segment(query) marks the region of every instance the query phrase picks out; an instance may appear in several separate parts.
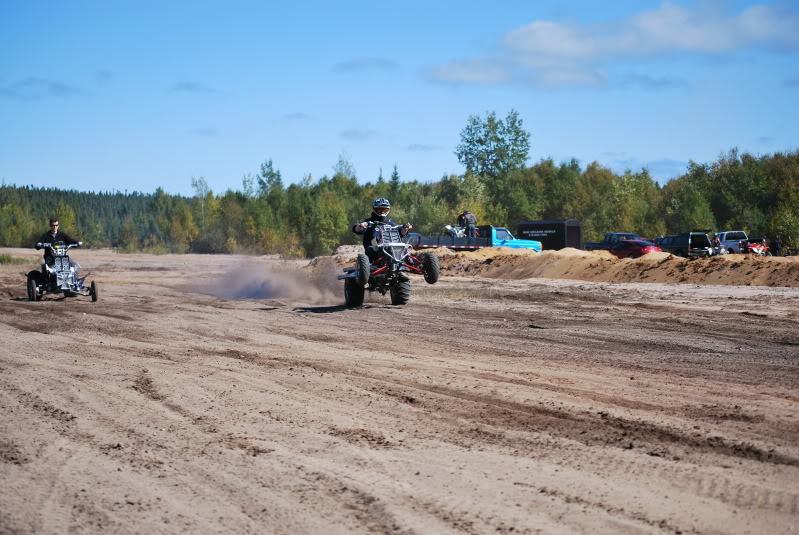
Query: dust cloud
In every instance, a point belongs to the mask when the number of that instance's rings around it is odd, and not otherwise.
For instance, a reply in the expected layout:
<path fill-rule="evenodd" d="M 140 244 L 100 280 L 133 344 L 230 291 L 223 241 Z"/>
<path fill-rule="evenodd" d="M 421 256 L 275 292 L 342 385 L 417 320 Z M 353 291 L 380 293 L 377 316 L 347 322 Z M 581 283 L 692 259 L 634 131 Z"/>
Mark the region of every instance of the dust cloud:
<path fill-rule="evenodd" d="M 296 269 L 249 265 L 237 267 L 224 275 L 202 285 L 194 290 L 201 293 L 231 299 L 268 300 L 284 300 L 300 303 L 318 305 L 334 305 L 343 303 L 343 284 L 336 278 L 339 272 L 332 265 L 310 265 Z"/>

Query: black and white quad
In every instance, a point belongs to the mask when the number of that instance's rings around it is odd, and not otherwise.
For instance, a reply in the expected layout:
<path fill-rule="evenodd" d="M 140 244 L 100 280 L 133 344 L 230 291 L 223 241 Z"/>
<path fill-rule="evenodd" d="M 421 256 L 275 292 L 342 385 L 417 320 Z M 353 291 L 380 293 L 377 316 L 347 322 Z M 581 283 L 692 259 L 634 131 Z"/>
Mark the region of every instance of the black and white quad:
<path fill-rule="evenodd" d="M 87 288 L 84 283 L 86 277 L 78 278 L 78 270 L 81 266 L 76 262 L 72 261 L 67 254 L 69 249 L 80 246 L 77 244 L 65 245 L 63 241 L 62 242 L 48 243 L 36 244 L 49 249 L 52 263 L 43 263 L 40 270 L 30 271 L 27 275 L 27 296 L 30 301 L 37 301 L 47 294 L 62 294 L 66 297 L 73 297 L 78 295 L 89 296 L 93 302 L 98 300 L 98 288 L 96 282 L 92 282 Z"/>
<path fill-rule="evenodd" d="M 407 274 L 412 273 L 423 275 L 426 282 L 432 285 L 438 281 L 440 273 L 438 258 L 434 253 L 427 253 L 417 256 L 412 253 L 409 245 L 402 240 L 400 233 L 401 226 L 396 226 L 379 223 L 374 224 L 374 237 L 372 247 L 376 253 L 374 263 L 370 262 L 369 257 L 365 254 L 357 255 L 355 266 L 343 268 L 344 274 L 337 276 L 345 281 L 344 288 L 345 302 L 347 306 L 359 306 L 363 304 L 365 291 L 376 291 L 383 295 L 390 293 L 392 305 L 403 305 L 409 302 L 411 294 L 411 282 Z"/>

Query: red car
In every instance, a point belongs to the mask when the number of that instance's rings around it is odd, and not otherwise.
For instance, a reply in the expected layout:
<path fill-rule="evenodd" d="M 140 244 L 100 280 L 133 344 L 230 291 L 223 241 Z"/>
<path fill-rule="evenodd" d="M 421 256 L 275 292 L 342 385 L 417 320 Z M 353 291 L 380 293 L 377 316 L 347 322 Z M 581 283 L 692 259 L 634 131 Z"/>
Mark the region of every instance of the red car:
<path fill-rule="evenodd" d="M 660 252 L 663 250 L 651 242 L 644 240 L 624 240 L 612 246 L 609 250 L 612 254 L 619 258 L 637 258 L 648 253 L 656 252 Z"/>

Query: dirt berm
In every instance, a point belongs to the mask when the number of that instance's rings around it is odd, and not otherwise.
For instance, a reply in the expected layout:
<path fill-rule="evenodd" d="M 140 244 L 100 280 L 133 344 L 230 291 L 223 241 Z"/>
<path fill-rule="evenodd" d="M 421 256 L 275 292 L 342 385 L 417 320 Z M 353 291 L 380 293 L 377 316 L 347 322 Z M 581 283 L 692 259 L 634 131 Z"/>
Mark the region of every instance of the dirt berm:
<path fill-rule="evenodd" d="M 618 259 L 606 251 L 583 251 L 571 248 L 555 251 L 537 252 L 506 248 L 493 248 L 469 252 L 452 253 L 448 250 L 434 250 L 439 254 L 443 273 L 447 275 L 475 276 L 511 280 L 534 278 L 563 279 L 623 283 L 630 282 L 770 286 L 799 287 L 799 257 L 761 257 L 753 255 L 728 255 L 710 258 L 685 259 L 666 253 L 653 253 L 637 259 Z"/>

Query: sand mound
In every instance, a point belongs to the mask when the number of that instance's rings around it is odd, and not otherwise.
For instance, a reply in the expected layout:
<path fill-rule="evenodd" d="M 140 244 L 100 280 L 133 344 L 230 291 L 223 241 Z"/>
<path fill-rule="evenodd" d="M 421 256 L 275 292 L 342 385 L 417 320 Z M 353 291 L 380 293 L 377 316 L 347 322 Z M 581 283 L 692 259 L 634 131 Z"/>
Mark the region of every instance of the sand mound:
<path fill-rule="evenodd" d="M 705 259 L 684 259 L 665 253 L 653 253 L 637 259 L 618 259 L 606 251 L 582 251 L 574 249 L 536 253 L 531 251 L 502 248 L 493 248 L 470 252 L 460 252 L 455 255 L 442 255 L 440 259 L 443 274 L 450 275 L 477 276 L 502 279 L 546 278 L 582 280 L 600 282 L 642 282 L 733 285 L 780 286 L 799 286 L 799 257 L 778 258 L 743 255 L 730 255 Z"/>
<path fill-rule="evenodd" d="M 539 253 L 529 250 L 499 247 L 455 252 L 446 248 L 419 250 L 415 254 L 431 252 L 439 256 L 443 276 L 477 276 L 489 278 L 516 280 L 531 278 L 563 279 L 618 283 L 637 282 L 723 285 L 799 287 L 799 257 L 760 257 L 752 255 L 727 255 L 718 257 L 688 260 L 665 253 L 652 253 L 638 259 L 618 259 L 607 251 L 586 251 L 570 248 Z M 337 255 L 313 259 L 308 266 L 313 269 L 338 272 L 342 266 L 353 265 L 355 254 L 362 250 L 359 246 L 357 250 L 340 248 Z"/>

